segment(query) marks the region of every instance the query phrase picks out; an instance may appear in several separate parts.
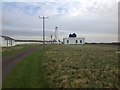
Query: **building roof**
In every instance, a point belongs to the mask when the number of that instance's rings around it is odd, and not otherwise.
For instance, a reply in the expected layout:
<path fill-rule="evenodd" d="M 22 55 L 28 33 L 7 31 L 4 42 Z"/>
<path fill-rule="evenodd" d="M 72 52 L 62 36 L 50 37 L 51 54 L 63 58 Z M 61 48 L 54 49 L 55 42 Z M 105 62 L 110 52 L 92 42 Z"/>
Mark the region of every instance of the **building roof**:
<path fill-rule="evenodd" d="M 15 40 L 13 38 L 6 36 L 0 36 L 6 39 L 4 40 Z"/>

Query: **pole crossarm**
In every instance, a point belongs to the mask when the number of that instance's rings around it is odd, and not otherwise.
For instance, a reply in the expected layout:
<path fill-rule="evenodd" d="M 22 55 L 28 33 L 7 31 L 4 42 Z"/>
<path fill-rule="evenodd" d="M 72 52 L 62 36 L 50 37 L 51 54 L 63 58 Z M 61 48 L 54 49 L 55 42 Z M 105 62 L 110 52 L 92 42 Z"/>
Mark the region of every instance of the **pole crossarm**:
<path fill-rule="evenodd" d="M 39 16 L 39 18 L 45 19 L 49 17 L 47 16 Z"/>

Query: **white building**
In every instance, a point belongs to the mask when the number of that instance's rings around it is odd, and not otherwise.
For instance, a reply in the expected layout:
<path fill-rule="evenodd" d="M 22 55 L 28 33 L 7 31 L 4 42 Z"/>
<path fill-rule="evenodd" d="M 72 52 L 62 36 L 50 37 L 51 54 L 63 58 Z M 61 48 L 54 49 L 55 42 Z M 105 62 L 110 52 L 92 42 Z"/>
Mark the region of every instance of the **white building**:
<path fill-rule="evenodd" d="M 66 44 L 85 44 L 85 38 L 80 38 L 74 37 L 71 37 L 67 38 L 63 38 L 63 43 Z"/>
<path fill-rule="evenodd" d="M 1 39 L 0 46 L 5 47 L 9 47 L 17 45 L 16 44 L 15 40 L 13 38 L 6 36 L 0 36 L 0 41 Z"/>

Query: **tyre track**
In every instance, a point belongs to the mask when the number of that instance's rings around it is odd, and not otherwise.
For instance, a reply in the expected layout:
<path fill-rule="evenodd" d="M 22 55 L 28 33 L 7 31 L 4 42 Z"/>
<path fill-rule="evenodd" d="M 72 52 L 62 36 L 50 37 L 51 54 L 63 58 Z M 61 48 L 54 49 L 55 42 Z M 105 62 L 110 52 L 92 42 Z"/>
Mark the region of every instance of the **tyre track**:
<path fill-rule="evenodd" d="M 6 57 L 2 58 L 2 80 L 3 82 L 6 78 L 12 71 L 19 62 L 30 55 L 38 50 L 38 48 L 36 47 L 32 48 L 31 48 L 25 51 L 19 52 L 18 54 Z"/>

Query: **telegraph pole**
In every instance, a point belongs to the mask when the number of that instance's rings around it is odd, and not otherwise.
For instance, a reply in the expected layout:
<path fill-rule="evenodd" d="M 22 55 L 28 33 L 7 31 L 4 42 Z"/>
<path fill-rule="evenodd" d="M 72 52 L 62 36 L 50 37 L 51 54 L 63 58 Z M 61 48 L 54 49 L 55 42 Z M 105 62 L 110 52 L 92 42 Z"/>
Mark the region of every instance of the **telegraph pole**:
<path fill-rule="evenodd" d="M 45 19 L 49 17 L 47 16 L 40 16 L 38 17 L 43 19 L 43 44 L 45 44 Z"/>

